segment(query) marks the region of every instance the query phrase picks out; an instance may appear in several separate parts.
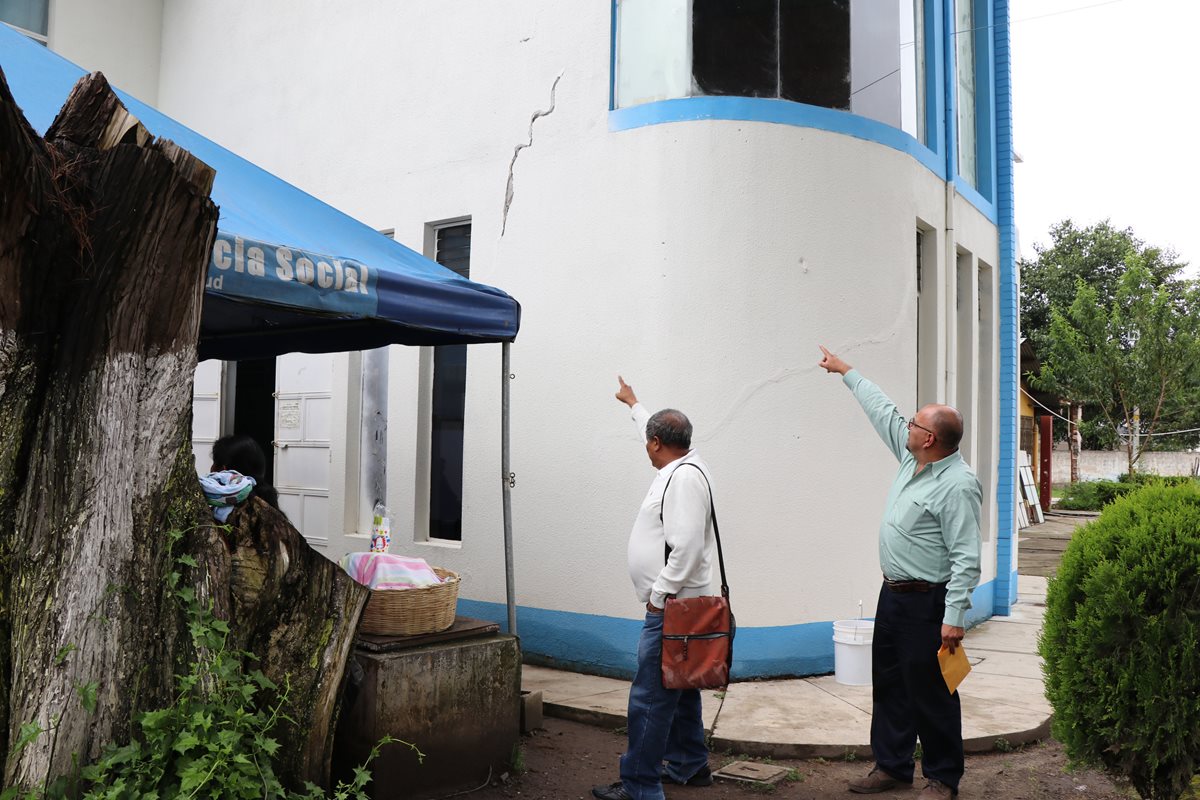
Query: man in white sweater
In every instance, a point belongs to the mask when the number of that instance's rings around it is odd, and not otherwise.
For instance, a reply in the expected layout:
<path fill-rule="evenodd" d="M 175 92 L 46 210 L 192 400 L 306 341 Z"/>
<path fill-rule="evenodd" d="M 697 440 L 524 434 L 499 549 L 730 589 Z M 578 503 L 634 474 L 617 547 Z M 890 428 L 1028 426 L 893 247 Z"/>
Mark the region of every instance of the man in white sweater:
<path fill-rule="evenodd" d="M 668 597 L 691 597 L 709 594 L 715 541 L 707 467 L 691 447 L 692 424 L 683 413 L 669 408 L 650 415 L 638 401 L 631 387 L 620 378 L 616 398 L 629 406 L 651 462 L 658 473 L 639 509 L 628 544 L 628 567 L 638 600 L 646 604 L 645 621 L 637 653 L 637 668 L 628 703 L 628 748 L 620 762 L 620 782 L 593 788 L 592 794 L 601 800 L 664 800 L 662 782 L 695 786 L 712 785 L 701 713 L 700 691 L 664 689 L 661 674 L 661 641 L 664 603 Z"/>

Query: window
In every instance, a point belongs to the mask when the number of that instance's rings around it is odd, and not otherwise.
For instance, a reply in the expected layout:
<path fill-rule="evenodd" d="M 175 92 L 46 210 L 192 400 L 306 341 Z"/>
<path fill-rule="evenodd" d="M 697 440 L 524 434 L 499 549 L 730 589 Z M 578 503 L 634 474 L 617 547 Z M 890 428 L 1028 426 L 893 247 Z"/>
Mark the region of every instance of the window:
<path fill-rule="evenodd" d="M 449 345 L 434 347 L 431 410 L 429 526 L 429 538 L 462 541 L 462 523 L 463 458 L 467 345 Z M 435 260 L 465 278 L 469 278 L 470 260 L 471 224 L 467 222 L 441 227 L 436 230 Z"/>
<path fill-rule="evenodd" d="M 19 31 L 44 44 L 47 40 L 49 0 L 0 0 L 0 20 L 19 30 Z"/>
<path fill-rule="evenodd" d="M 1034 454 L 1035 430 L 1035 421 L 1033 416 L 1029 416 L 1021 415 L 1020 420 L 1019 449 L 1030 455 Z"/>
<path fill-rule="evenodd" d="M 850 108 L 850 0 L 693 0 L 693 76 L 700 94 L 774 97 L 839 109 Z"/>
<path fill-rule="evenodd" d="M 974 0 L 955 0 L 955 24 L 954 35 L 955 45 L 956 79 L 958 173 L 973 186 L 978 186 L 977 159 L 975 29 Z"/>
<path fill-rule="evenodd" d="M 926 68 L 924 0 L 916 0 L 910 3 L 899 3 L 899 12 L 901 31 L 901 109 L 902 119 L 901 128 L 922 143 L 927 143 L 926 132 L 926 93 L 927 77 Z"/>
<path fill-rule="evenodd" d="M 620 108 L 663 99 L 702 95 L 774 98 L 842 110 L 876 119 L 907 131 L 920 141 L 925 141 L 925 0 L 880 0 L 855 5 L 848 0 L 691 0 L 690 7 L 686 0 L 618 0 L 614 106 Z"/>

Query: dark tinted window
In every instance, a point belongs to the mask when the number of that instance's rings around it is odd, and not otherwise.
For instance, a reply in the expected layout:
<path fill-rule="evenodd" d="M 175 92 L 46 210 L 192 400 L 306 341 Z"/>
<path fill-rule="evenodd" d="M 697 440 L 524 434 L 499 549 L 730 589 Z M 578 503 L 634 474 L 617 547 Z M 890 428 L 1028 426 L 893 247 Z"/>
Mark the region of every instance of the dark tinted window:
<path fill-rule="evenodd" d="M 693 77 L 703 94 L 769 97 L 777 97 L 779 90 L 778 57 L 778 0 L 693 0 Z"/>
<path fill-rule="evenodd" d="M 693 0 L 693 78 L 701 94 L 782 98 L 831 108 L 848 109 L 850 105 L 850 23 L 849 0 Z"/>
<path fill-rule="evenodd" d="M 780 54 L 781 96 L 785 99 L 831 108 L 850 109 L 850 23 L 849 0 L 780 0 Z"/>
<path fill-rule="evenodd" d="M 463 460 L 467 345 L 449 345 L 434 347 L 430 469 L 429 538 L 462 540 Z M 471 225 L 468 223 L 437 229 L 436 261 L 465 278 L 469 278 Z"/>

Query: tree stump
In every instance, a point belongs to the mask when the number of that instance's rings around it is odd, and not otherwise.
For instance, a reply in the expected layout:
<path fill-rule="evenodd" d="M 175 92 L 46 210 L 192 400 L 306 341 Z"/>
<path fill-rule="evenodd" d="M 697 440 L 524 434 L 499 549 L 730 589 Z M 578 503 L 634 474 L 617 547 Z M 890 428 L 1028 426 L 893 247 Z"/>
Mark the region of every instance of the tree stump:
<path fill-rule="evenodd" d="M 169 141 L 155 139 L 130 115 L 98 72 L 79 81 L 43 140 L 28 126 L 0 73 L 0 753 L 5 754 L 3 785 L 32 787 L 71 772 L 96 758 L 108 744 L 130 740 L 135 713 L 170 703 L 175 675 L 195 654 L 165 577 L 175 567 L 166 530 L 187 531 L 183 545 L 201 565 L 194 576 L 198 590 L 235 629 L 238 645 L 258 655 L 264 673 L 292 678 L 290 712 L 298 724 L 278 733 L 286 759 L 276 767 L 282 781 L 293 786 L 305 779 L 327 785 L 330 739 L 346 657 L 367 592 L 312 549 L 276 510 L 255 505 L 239 512 L 231 534 L 215 526 L 200 494 L 191 451 L 191 408 L 202 293 L 218 215 L 209 195 L 214 171 Z M 18 752 L 10 752 L 21 727 L 32 722 L 46 731 Z"/>

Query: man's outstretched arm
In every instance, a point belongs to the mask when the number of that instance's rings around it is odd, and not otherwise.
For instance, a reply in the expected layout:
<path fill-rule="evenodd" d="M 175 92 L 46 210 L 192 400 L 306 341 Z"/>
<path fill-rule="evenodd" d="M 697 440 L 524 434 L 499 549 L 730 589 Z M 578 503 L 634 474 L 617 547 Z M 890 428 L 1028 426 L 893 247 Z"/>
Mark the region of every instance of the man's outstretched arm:
<path fill-rule="evenodd" d="M 622 376 L 618 375 L 619 388 L 615 395 L 616 399 L 625 404 L 631 409 L 632 417 L 638 429 L 641 439 L 645 443 L 645 428 L 650 415 L 639 402 L 632 387 L 625 382 Z"/>
<path fill-rule="evenodd" d="M 824 356 L 818 365 L 828 372 L 840 374 L 844 383 L 851 391 L 862 407 L 875 430 L 897 459 L 902 461 L 906 454 L 907 432 L 905 420 L 894 403 L 873 383 L 865 378 L 850 365 L 821 345 L 819 346 Z"/>

